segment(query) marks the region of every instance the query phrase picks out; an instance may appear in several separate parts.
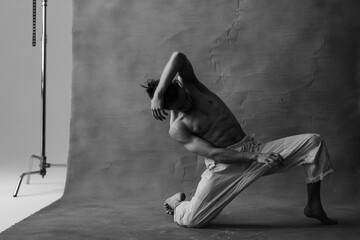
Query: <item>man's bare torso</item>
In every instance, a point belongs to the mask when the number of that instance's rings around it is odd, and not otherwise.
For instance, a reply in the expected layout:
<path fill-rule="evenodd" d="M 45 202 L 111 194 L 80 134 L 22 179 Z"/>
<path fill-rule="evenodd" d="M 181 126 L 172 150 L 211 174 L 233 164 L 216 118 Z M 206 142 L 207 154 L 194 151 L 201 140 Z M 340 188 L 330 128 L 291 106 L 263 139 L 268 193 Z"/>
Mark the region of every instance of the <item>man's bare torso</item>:
<path fill-rule="evenodd" d="M 184 88 L 188 90 L 192 98 L 194 106 L 191 111 L 185 113 L 173 111 L 171 111 L 170 126 L 170 130 L 179 124 L 184 125 L 189 132 L 207 141 L 216 147 L 226 147 L 238 142 L 244 138 L 245 134 L 237 120 L 230 110 L 220 98 L 204 86 L 199 87 L 193 83 L 184 84 Z"/>

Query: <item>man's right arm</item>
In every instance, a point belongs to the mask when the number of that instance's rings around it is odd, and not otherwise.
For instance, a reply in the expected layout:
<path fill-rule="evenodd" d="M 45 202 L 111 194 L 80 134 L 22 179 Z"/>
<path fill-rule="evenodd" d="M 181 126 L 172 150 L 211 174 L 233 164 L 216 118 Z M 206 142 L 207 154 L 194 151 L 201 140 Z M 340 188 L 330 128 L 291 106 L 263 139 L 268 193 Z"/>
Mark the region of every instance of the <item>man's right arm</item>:
<path fill-rule="evenodd" d="M 184 63 L 184 57 L 181 53 L 177 52 L 174 52 L 171 56 L 164 69 L 161 75 L 160 80 L 157 87 L 153 97 L 151 101 L 151 109 L 155 118 L 159 120 L 164 120 L 167 113 L 165 112 L 163 98 L 166 91 L 169 86 L 172 82 L 177 73 L 179 72 L 182 67 Z"/>
<path fill-rule="evenodd" d="M 166 90 L 171 83 L 174 78 L 181 68 L 183 64 L 184 59 L 181 57 L 181 53 L 177 52 L 173 52 L 171 56 L 166 65 L 161 75 L 159 83 L 155 92 L 154 95 L 161 96 L 165 95 Z"/>

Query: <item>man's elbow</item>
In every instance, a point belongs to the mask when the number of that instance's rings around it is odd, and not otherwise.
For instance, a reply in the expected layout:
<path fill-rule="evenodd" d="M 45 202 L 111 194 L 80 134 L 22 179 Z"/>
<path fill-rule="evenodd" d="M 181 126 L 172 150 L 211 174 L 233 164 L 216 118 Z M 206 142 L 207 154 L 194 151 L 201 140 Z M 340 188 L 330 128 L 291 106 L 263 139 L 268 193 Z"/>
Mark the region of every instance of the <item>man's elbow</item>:
<path fill-rule="evenodd" d="M 217 150 L 200 150 L 192 145 L 193 144 L 184 144 L 185 149 L 194 154 L 199 155 L 203 157 L 215 160 L 215 159 L 219 160 L 219 153 L 218 155 Z"/>
<path fill-rule="evenodd" d="M 222 156 L 221 158 L 222 155 L 221 150 L 217 149 L 214 149 L 208 152 L 206 157 L 211 159 L 215 161 L 215 162 L 219 162 L 219 164 L 222 160 Z"/>
<path fill-rule="evenodd" d="M 185 55 L 182 53 L 178 51 L 176 51 L 172 53 L 171 58 L 176 59 L 182 61 L 185 59 Z"/>

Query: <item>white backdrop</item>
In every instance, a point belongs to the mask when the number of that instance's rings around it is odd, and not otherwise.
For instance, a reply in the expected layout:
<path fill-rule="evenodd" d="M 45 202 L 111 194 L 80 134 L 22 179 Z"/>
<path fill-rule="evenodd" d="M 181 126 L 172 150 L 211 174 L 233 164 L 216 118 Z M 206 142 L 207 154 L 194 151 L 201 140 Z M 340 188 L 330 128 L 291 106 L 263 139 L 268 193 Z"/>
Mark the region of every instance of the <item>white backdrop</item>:
<path fill-rule="evenodd" d="M 29 156 L 33 154 L 40 154 L 41 103 L 40 90 L 41 68 L 41 0 L 37 0 L 37 45 L 34 49 L 31 44 L 32 34 L 32 0 L 4 1 L 0 0 L 0 21 L 2 29 L 0 37 L 0 113 L 0 174 L 11 172 L 15 174 L 14 185 L 16 184 L 17 178 L 27 167 Z M 47 154 L 49 162 L 67 163 L 69 135 L 71 70 L 72 63 L 71 50 L 72 0 L 48 0 L 48 31 L 47 106 Z"/>

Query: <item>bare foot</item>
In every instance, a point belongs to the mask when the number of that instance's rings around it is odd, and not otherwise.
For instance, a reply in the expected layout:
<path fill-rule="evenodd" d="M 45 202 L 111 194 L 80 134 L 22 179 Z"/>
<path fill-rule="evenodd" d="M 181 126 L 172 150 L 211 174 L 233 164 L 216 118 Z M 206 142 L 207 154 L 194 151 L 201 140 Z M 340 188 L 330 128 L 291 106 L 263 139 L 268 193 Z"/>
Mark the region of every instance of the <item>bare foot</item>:
<path fill-rule="evenodd" d="M 177 205 L 181 202 L 185 200 L 186 196 L 184 193 L 181 192 L 177 193 L 171 197 L 165 200 L 164 206 L 166 213 L 172 215 L 174 214 L 174 210 Z"/>
<path fill-rule="evenodd" d="M 338 223 L 337 220 L 334 220 L 327 217 L 327 215 L 321 206 L 319 207 L 311 207 L 308 205 L 307 205 L 304 210 L 305 217 L 306 216 L 310 218 L 315 218 L 322 222 L 323 224 L 328 225 L 334 225 Z"/>

